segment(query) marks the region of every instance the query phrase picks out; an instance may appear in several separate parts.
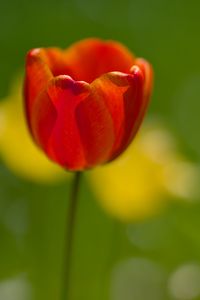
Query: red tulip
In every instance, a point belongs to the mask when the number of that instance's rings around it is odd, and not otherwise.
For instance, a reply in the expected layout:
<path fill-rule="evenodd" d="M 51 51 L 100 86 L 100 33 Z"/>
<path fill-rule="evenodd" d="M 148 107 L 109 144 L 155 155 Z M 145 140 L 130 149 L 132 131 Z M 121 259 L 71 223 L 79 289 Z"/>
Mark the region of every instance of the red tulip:
<path fill-rule="evenodd" d="M 39 147 L 43 149 L 47 156 L 65 168 L 72 170 L 83 170 L 112 160 L 125 150 L 135 135 L 141 123 L 147 107 L 152 87 L 152 69 L 148 62 L 143 59 L 137 59 L 122 44 L 111 41 L 103 41 L 96 39 L 86 39 L 75 44 L 63 51 L 57 48 L 42 48 L 29 51 L 26 63 L 25 94 L 25 103 L 27 120 L 32 136 Z"/>

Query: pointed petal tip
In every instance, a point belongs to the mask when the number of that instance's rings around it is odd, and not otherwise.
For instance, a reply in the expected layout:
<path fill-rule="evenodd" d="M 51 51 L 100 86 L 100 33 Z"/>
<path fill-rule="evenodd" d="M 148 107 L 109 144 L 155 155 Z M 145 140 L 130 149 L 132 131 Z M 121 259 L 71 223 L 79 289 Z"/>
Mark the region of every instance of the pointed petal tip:
<path fill-rule="evenodd" d="M 29 50 L 26 55 L 26 63 L 28 64 L 34 61 L 39 58 L 42 50 L 41 48 L 34 48 L 30 50 Z"/>
<path fill-rule="evenodd" d="M 34 49 L 30 49 L 27 54 L 27 56 L 34 56 L 39 54 L 41 50 L 41 48 L 32 48 Z"/>
<path fill-rule="evenodd" d="M 134 65 L 131 67 L 130 72 L 132 73 L 137 72 L 137 68 L 138 69 L 142 72 L 144 77 L 146 77 L 146 73 L 148 72 L 149 74 L 150 72 L 153 73 L 153 69 L 151 64 L 146 60 L 142 58 L 137 58 L 135 61 Z"/>
<path fill-rule="evenodd" d="M 132 75 L 136 75 L 141 74 L 141 68 L 140 70 L 139 66 L 135 65 L 133 65 L 130 70 L 130 72 Z"/>
<path fill-rule="evenodd" d="M 102 82 L 102 85 L 109 81 L 110 82 L 116 86 L 119 87 L 127 87 L 133 85 L 135 85 L 136 82 L 138 82 L 138 84 L 142 84 L 144 79 L 144 77 L 139 67 L 135 66 L 134 70 L 132 74 L 128 73 L 119 72 L 119 71 L 110 72 L 106 73 L 94 80 L 91 84 L 91 86 L 95 86 L 97 82 Z M 106 87 L 108 85 L 105 85 L 105 89 Z"/>

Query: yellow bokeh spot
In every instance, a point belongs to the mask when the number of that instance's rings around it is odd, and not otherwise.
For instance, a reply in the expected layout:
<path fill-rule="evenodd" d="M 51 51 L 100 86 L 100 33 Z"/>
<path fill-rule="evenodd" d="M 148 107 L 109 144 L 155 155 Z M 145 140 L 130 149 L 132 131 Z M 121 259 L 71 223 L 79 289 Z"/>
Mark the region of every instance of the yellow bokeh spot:
<path fill-rule="evenodd" d="M 177 154 L 175 142 L 170 133 L 159 124 L 146 126 L 138 135 L 135 140 L 125 153 L 120 156 L 117 160 L 107 165 L 95 169 L 89 172 L 89 178 L 98 199 L 104 209 L 109 213 L 123 221 L 141 220 L 158 212 L 166 202 L 167 196 L 172 195 L 178 197 L 190 197 L 193 192 L 193 180 L 198 177 L 197 167 L 190 163 L 183 162 L 181 158 Z M 190 173 L 187 172 L 190 167 Z"/>

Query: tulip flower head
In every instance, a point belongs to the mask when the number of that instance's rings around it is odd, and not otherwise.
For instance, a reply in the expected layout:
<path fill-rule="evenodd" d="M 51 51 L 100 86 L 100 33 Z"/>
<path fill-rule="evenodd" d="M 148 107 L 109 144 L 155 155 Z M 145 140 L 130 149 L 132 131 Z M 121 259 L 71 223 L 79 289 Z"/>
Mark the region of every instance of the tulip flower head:
<path fill-rule="evenodd" d="M 128 146 L 134 137 L 141 123 L 147 108 L 152 88 L 152 69 L 148 62 L 143 59 L 137 59 L 125 46 L 113 41 L 103 41 L 96 39 L 87 39 L 74 44 L 64 51 L 57 48 L 42 48 L 29 51 L 26 63 L 25 92 L 25 103 L 27 120 L 30 131 L 36 143 L 47 155 L 51 159 L 63 167 L 70 170 L 82 170 L 111 161 L 120 155 Z"/>

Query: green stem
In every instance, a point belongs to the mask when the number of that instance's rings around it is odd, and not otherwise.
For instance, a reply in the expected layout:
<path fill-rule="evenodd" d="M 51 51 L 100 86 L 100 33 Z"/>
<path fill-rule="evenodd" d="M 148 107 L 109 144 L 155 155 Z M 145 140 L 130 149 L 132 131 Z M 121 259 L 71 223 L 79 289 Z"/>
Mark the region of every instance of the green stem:
<path fill-rule="evenodd" d="M 75 175 L 72 187 L 69 206 L 67 224 L 67 234 L 65 239 L 64 260 L 63 281 L 62 292 L 61 299 L 64 300 L 70 300 L 70 280 L 72 259 L 72 255 L 73 243 L 75 227 L 76 219 L 76 215 L 78 203 L 78 197 L 80 186 L 81 172 L 76 172 Z"/>

